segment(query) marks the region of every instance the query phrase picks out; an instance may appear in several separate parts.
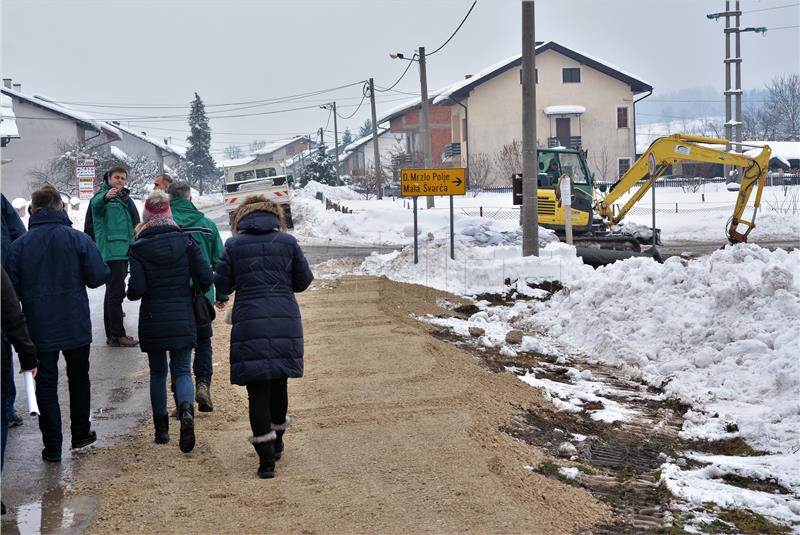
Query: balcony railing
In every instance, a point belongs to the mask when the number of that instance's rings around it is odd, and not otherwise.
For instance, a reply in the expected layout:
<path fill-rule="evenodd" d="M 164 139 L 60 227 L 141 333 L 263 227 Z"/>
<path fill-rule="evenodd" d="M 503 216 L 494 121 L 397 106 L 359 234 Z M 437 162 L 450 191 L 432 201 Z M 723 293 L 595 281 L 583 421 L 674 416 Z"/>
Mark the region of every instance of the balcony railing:
<path fill-rule="evenodd" d="M 442 161 L 450 161 L 456 158 L 460 158 L 461 152 L 461 143 L 451 143 L 446 145 L 445 144 L 442 156 Z"/>
<path fill-rule="evenodd" d="M 581 136 L 571 136 L 567 137 L 548 137 L 548 147 L 557 147 L 561 146 L 574 149 L 581 149 Z"/>

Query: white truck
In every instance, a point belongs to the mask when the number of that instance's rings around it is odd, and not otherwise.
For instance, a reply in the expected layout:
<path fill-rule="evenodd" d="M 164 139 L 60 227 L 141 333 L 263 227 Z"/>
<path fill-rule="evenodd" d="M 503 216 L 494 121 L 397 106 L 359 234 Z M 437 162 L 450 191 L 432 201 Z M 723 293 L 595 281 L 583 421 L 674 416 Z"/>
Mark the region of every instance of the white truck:
<path fill-rule="evenodd" d="M 287 177 L 280 162 L 265 162 L 257 163 L 252 159 L 242 159 L 224 164 L 225 176 L 225 189 L 223 197 L 223 201 L 228 213 L 232 213 L 247 197 L 258 195 L 263 195 L 283 208 L 287 227 L 293 228 L 290 204 L 291 198 Z"/>

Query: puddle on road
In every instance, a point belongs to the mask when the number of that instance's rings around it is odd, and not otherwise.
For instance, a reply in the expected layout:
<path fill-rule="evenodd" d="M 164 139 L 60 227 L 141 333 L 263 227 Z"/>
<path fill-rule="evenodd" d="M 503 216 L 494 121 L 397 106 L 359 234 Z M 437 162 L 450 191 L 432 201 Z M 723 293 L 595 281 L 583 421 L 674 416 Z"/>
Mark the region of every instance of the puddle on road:
<path fill-rule="evenodd" d="M 44 494 L 41 500 L 11 508 L 8 515 L 3 518 L 2 529 L 3 534 L 68 534 L 84 532 L 98 509 L 99 501 L 96 497 L 84 496 L 69 496 L 69 490 L 65 485 L 59 484 Z"/>

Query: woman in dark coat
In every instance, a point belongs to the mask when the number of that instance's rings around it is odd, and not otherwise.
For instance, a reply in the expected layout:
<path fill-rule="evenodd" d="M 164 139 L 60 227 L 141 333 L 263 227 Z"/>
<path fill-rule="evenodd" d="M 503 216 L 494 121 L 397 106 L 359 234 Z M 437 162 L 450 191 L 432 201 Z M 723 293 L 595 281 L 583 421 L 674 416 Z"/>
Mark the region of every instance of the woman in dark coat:
<path fill-rule="evenodd" d="M 213 280 L 210 265 L 203 259 L 199 247 L 189 236 L 183 233 L 172 218 L 168 195 L 157 189 L 149 194 L 144 205 L 143 222 L 137 229 L 137 238 L 130 250 L 130 277 L 127 292 L 128 300 L 142 299 L 139 318 L 139 333 L 141 350 L 147 353 L 150 369 L 150 395 L 155 431 L 155 443 L 169 442 L 166 381 L 167 375 L 167 353 L 169 353 L 169 367 L 174 384 L 181 426 L 179 446 L 183 453 L 191 451 L 195 445 L 194 422 L 194 389 L 191 374 L 191 355 L 196 343 L 197 330 L 192 304 L 193 287 L 205 293 Z"/>
<path fill-rule="evenodd" d="M 294 236 L 281 231 L 285 226 L 282 208 L 261 196 L 254 196 L 245 200 L 232 216 L 231 226 L 234 236 L 227 240 L 224 252 L 216 268 L 214 282 L 218 293 L 235 295 L 232 317 L 230 360 L 231 383 L 247 386 L 250 422 L 253 434 L 251 441 L 260 459 L 258 474 L 261 478 L 274 478 L 275 462 L 283 453 L 283 435 L 290 422 L 287 412 L 288 402 L 287 379 L 303 376 L 303 333 L 300 312 L 294 293 L 304 291 L 314 279 L 306 259 Z"/>

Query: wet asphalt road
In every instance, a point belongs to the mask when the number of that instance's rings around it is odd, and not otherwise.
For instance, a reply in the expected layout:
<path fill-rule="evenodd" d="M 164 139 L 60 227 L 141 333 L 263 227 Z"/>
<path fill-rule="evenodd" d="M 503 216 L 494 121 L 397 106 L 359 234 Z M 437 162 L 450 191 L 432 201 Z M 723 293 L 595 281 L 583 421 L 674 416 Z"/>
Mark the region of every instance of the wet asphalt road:
<path fill-rule="evenodd" d="M 137 348 L 113 348 L 106 346 L 102 315 L 104 291 L 102 287 L 89 292 L 93 329 L 90 375 L 92 383 L 92 425 L 98 435 L 98 442 L 86 451 L 70 452 L 69 401 L 64 360 L 60 361 L 59 397 L 61 406 L 64 443 L 61 463 L 49 463 L 41 459 L 42 444 L 36 418 L 26 415 L 26 396 L 21 375 L 15 374 L 17 389 L 16 411 L 24 417 L 24 425 L 10 429 L 2 478 L 2 499 L 9 511 L 2 518 L 2 533 L 82 533 L 91 522 L 97 507 L 97 497 L 71 494 L 69 488 L 82 477 L 82 459 L 92 454 L 90 449 L 108 446 L 123 440 L 137 427 L 150 419 L 147 364 L 146 355 Z M 343 257 L 365 257 L 374 251 L 387 252 L 392 249 L 364 247 L 343 247 L 303 245 L 310 264 Z M 124 307 L 126 314 L 125 323 L 128 333 L 136 337 L 139 304 L 125 300 Z M 227 216 L 221 206 L 203 210 L 219 225 L 222 232 L 228 229 Z"/>

